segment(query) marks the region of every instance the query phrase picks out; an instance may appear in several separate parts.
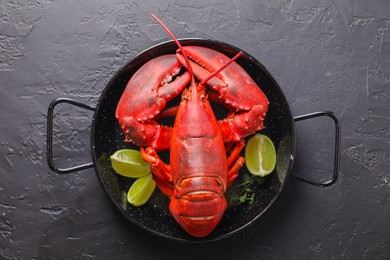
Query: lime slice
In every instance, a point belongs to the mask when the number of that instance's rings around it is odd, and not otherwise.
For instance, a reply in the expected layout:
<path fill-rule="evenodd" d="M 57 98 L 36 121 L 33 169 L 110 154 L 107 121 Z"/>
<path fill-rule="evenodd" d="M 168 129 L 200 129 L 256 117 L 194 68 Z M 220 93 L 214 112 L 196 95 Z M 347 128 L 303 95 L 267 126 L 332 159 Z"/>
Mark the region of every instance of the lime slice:
<path fill-rule="evenodd" d="M 126 177 L 137 178 L 142 177 L 150 173 L 150 164 L 143 160 L 141 152 L 137 150 L 129 149 L 122 149 L 117 151 L 110 156 L 111 165 L 115 172 L 121 175 Z"/>
<path fill-rule="evenodd" d="M 256 176 L 264 177 L 271 173 L 274 170 L 276 162 L 276 152 L 273 143 L 270 138 L 264 135 L 260 134 L 256 134 L 248 140 L 245 150 L 245 159 L 247 168 L 250 173 Z"/>
<path fill-rule="evenodd" d="M 127 199 L 130 204 L 134 206 L 141 206 L 145 204 L 148 200 L 154 191 L 156 185 L 152 177 L 152 174 L 149 174 L 136 180 L 132 185 L 129 190 L 127 194 Z"/>

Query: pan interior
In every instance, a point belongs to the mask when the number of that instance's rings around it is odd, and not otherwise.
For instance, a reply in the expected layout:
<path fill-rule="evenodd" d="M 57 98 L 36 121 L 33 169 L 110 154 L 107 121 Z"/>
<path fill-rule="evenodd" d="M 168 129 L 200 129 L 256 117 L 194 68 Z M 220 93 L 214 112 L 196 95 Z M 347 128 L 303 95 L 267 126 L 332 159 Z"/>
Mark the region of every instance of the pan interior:
<path fill-rule="evenodd" d="M 133 223 L 152 233 L 175 240 L 200 242 L 220 239 L 235 233 L 248 225 L 263 214 L 276 198 L 281 191 L 291 169 L 295 150 L 295 139 L 293 119 L 287 100 L 276 82 L 262 64 L 246 53 L 237 61 L 251 76 L 257 83 L 270 101 L 269 111 L 266 116 L 265 123 L 265 129 L 260 132 L 267 135 L 274 141 L 277 152 L 277 164 L 274 172 L 266 178 L 262 184 L 256 184 L 251 187 L 255 194 L 253 203 L 231 203 L 217 227 L 210 235 L 202 239 L 194 238 L 186 234 L 174 220 L 168 210 L 169 199 L 156 189 L 152 197 L 147 204 L 141 207 L 133 207 L 126 202 L 126 193 L 129 187 L 134 180 L 122 177 L 114 173 L 110 165 L 109 156 L 119 149 L 129 148 L 136 149 L 139 148 L 123 141 L 124 137 L 115 117 L 115 109 L 129 79 L 144 63 L 153 58 L 168 53 L 175 53 L 177 48 L 173 42 L 169 41 L 155 46 L 143 52 L 120 69 L 107 85 L 100 98 L 94 115 L 91 138 L 92 154 L 97 175 L 106 193 L 123 215 Z M 194 45 L 203 46 L 214 49 L 232 58 L 239 50 L 235 47 L 224 43 L 211 40 L 193 39 L 180 39 L 182 45 Z M 242 182 L 242 176 L 249 174 L 245 166 L 240 171 L 240 176 L 231 187 Z M 217 118 L 222 118 L 226 113 L 225 109 L 215 106 L 215 111 Z M 169 163 L 169 152 L 160 153 L 163 160 Z M 179 102 L 180 96 L 171 102 Z"/>

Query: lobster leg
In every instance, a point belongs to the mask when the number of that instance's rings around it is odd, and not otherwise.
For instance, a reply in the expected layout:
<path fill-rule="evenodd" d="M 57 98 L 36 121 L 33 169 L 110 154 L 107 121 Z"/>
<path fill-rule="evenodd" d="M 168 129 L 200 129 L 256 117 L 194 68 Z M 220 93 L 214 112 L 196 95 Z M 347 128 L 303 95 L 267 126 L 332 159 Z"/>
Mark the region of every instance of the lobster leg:
<path fill-rule="evenodd" d="M 241 155 L 235 162 L 233 166 L 229 169 L 228 174 L 227 183 L 227 187 L 231 187 L 230 186 L 236 178 L 238 176 L 240 168 L 244 165 L 245 160 Z"/>
<path fill-rule="evenodd" d="M 173 107 L 166 108 L 162 111 L 161 112 L 160 114 L 156 116 L 156 120 L 163 118 L 171 117 L 175 117 L 177 113 L 178 109 L 178 106 L 171 106 Z"/>
<path fill-rule="evenodd" d="M 234 148 L 230 154 L 227 160 L 227 164 L 229 168 L 232 166 L 232 165 L 237 159 L 238 158 L 241 151 L 245 145 L 245 141 L 243 140 L 241 141 L 236 143 L 235 147 Z"/>
<path fill-rule="evenodd" d="M 172 180 L 172 176 L 170 172 L 171 171 L 170 166 L 165 164 L 159 157 L 157 153 L 153 148 L 149 147 L 145 150 L 142 146 L 140 149 L 142 154 L 143 159 L 151 164 L 151 170 L 153 174 L 153 178 L 159 188 L 161 192 L 163 192 L 166 196 L 171 197 L 173 193 L 174 187 Z"/>
<path fill-rule="evenodd" d="M 227 160 L 228 166 L 227 183 L 227 187 L 229 187 L 233 182 L 238 175 L 239 170 L 243 165 L 245 161 L 245 160 L 242 156 L 238 156 L 245 145 L 245 141 L 239 141 L 241 142 L 237 142 L 234 148 L 230 154 Z"/>

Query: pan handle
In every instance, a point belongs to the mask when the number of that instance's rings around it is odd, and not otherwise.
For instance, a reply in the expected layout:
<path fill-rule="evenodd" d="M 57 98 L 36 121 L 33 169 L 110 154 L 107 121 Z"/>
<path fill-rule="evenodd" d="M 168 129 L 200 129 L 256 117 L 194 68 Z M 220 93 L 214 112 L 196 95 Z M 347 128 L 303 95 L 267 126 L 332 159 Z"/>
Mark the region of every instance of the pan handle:
<path fill-rule="evenodd" d="M 308 114 L 294 117 L 294 121 L 300 121 L 314 118 L 323 116 L 327 116 L 334 120 L 335 126 L 335 142 L 334 159 L 333 174 L 330 180 L 323 182 L 318 181 L 310 178 L 307 178 L 299 176 L 292 174 L 292 177 L 305 182 L 316 186 L 325 187 L 329 186 L 335 183 L 339 175 L 339 162 L 340 140 L 340 123 L 338 118 L 333 112 L 327 111 L 318 111 L 320 112 L 315 112 Z"/>
<path fill-rule="evenodd" d="M 58 98 L 51 102 L 48 109 L 47 122 L 47 159 L 48 165 L 50 169 L 59 174 L 65 174 L 89 168 L 93 166 L 93 163 L 89 163 L 76 166 L 68 168 L 58 168 L 54 165 L 53 158 L 53 127 L 54 109 L 58 104 L 63 103 L 67 103 L 73 105 L 93 111 L 96 109 L 92 107 L 83 103 L 78 102 L 74 100 L 66 98 Z"/>

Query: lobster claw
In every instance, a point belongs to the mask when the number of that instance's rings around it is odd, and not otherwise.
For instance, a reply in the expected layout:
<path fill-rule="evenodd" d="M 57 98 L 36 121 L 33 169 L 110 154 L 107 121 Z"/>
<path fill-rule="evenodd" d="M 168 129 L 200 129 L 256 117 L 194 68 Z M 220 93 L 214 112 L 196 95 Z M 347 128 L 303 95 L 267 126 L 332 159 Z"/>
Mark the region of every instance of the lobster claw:
<path fill-rule="evenodd" d="M 244 69 L 234 61 L 214 77 L 209 80 L 205 83 L 207 87 L 218 95 L 218 101 L 235 113 L 228 118 L 220 122 L 222 133 L 226 142 L 234 141 L 235 142 L 264 128 L 263 124 L 264 118 L 268 110 L 269 101 L 256 83 Z M 201 81 L 207 78 L 213 72 L 217 70 L 225 64 L 229 62 L 230 58 L 219 52 L 205 47 L 195 46 L 184 46 L 185 55 L 191 60 L 191 67 L 195 76 Z M 186 67 L 186 63 L 182 53 L 177 52 L 177 56 L 182 65 Z"/>
<path fill-rule="evenodd" d="M 147 62 L 138 70 L 135 73 L 129 81 L 120 99 L 116 109 L 116 117 L 122 129 L 126 136 L 126 140 L 134 143 L 139 146 L 144 146 L 153 147 L 157 149 L 169 149 L 169 144 L 170 128 L 165 126 L 161 126 L 154 120 L 159 113 L 165 108 L 167 102 L 180 94 L 190 81 L 190 77 L 187 71 L 181 74 L 181 65 L 175 55 L 171 54 L 157 57 Z"/>

